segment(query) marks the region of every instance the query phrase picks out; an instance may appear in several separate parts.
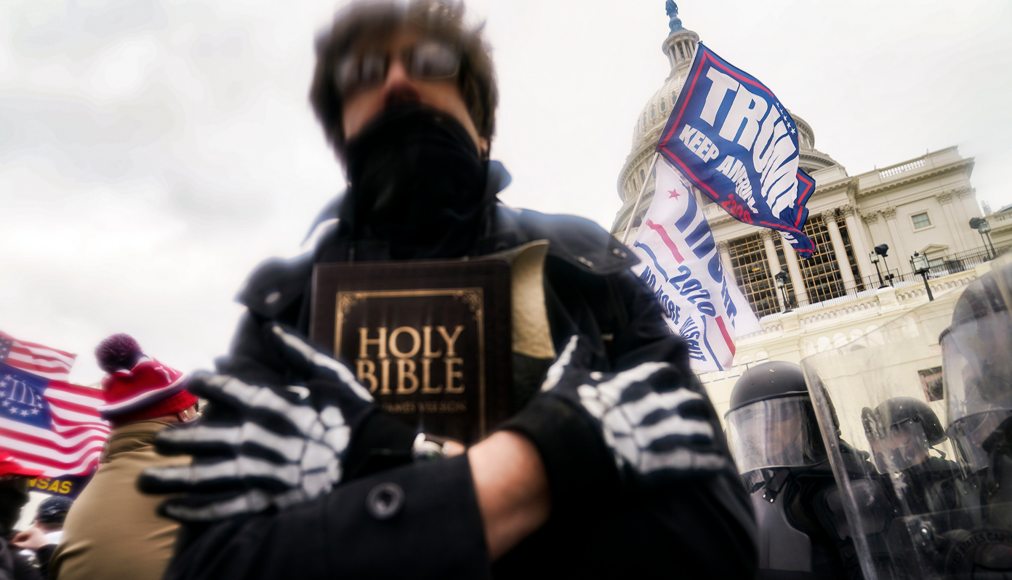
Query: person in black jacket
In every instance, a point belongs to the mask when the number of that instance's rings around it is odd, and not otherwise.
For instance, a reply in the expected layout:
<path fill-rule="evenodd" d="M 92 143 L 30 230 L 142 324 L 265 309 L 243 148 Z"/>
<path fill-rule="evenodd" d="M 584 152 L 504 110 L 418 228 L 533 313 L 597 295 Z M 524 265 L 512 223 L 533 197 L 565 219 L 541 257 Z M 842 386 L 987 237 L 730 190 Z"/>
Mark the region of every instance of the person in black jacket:
<path fill-rule="evenodd" d="M 19 548 L 12 544 L 14 529 L 22 508 L 28 502 L 27 478 L 20 474 L 20 468 L 14 465 L 5 454 L 0 453 L 0 580 L 39 580 L 45 576 L 21 554 Z"/>
<path fill-rule="evenodd" d="M 834 477 L 804 374 L 800 365 L 785 361 L 767 361 L 748 368 L 736 382 L 730 397 L 730 407 L 725 419 L 728 426 L 728 438 L 752 501 L 759 529 L 759 578 L 764 580 L 835 579 L 862 579 L 859 559 L 840 500 L 840 487 Z M 855 484 L 853 493 L 860 495 L 867 512 L 861 515 L 867 519 L 887 505 L 881 488 L 861 482 L 860 490 Z M 850 473 L 861 474 L 872 468 L 860 453 L 841 439 L 838 443 L 844 463 Z M 839 434 L 835 417 L 833 428 Z"/>
<path fill-rule="evenodd" d="M 210 402 L 202 420 L 159 436 L 161 451 L 194 455 L 193 465 L 150 470 L 140 479 L 143 490 L 181 494 L 163 503 L 162 512 L 186 524 L 168 578 L 370 577 L 505 578 L 526 575 L 572 577 L 752 577 L 756 561 L 754 520 L 709 401 L 689 367 L 685 342 L 668 331 L 654 297 L 628 269 L 635 261 L 628 249 L 588 220 L 506 208 L 495 197 L 509 181 L 502 167 L 488 158 L 497 96 L 491 62 L 479 32 L 464 27 L 460 5 L 420 0 L 408 3 L 357 3 L 343 11 L 320 39 L 311 101 L 349 179 L 349 190 L 323 214 L 314 250 L 296 259 L 268 261 L 253 274 L 238 298 L 247 308 L 229 354 L 218 362 L 218 374 L 196 374 L 187 388 Z M 440 443 L 378 410 L 370 394 L 344 365 L 307 342 L 311 277 L 315 264 L 359 260 L 455 259 L 498 253 L 534 241 L 549 242 L 543 273 L 544 320 L 528 322 L 545 332 L 555 356 L 516 365 L 511 396 L 516 414 L 486 438 L 459 455 L 442 454 Z"/>
<path fill-rule="evenodd" d="M 13 537 L 11 544 L 21 549 L 34 553 L 34 558 L 43 576 L 48 576 L 49 565 L 57 544 L 61 541 L 63 534 L 63 525 L 73 500 L 64 496 L 51 496 L 40 503 L 37 509 L 36 516 L 31 526 Z"/>
<path fill-rule="evenodd" d="M 957 464 L 945 458 L 943 452 L 937 448 L 947 437 L 939 419 L 927 402 L 912 397 L 900 396 L 887 399 L 875 407 L 862 409 L 862 421 L 876 467 L 882 474 L 890 474 L 895 498 L 897 512 L 905 515 L 944 512 L 959 508 L 958 501 L 961 494 L 957 488 L 959 473 Z"/>

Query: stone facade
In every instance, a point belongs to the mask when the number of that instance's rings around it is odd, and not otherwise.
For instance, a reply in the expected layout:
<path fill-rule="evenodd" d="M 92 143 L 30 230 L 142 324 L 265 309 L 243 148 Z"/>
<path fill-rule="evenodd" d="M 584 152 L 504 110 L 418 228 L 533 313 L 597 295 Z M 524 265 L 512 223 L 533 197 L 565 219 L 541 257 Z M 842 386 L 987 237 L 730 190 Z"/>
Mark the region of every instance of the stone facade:
<path fill-rule="evenodd" d="M 990 266 L 982 238 L 967 222 L 982 215 L 970 180 L 974 162 L 951 147 L 852 176 L 830 156 L 815 149 L 815 130 L 797 115 L 792 114 L 799 128 L 801 166 L 816 180 L 817 188 L 807 204 L 810 214 L 805 230 L 817 244 L 814 257 L 803 261 L 775 231 L 742 224 L 700 195 L 725 268 L 760 317 L 762 331 L 737 340 L 736 366 L 725 372 L 701 376 L 722 415 L 735 380 L 749 365 L 767 360 L 800 361 L 802 357 L 844 344 L 867 330 L 927 302 L 924 279 L 912 273 L 910 258 L 916 252 L 927 256 L 932 267 L 928 275 L 935 299 L 930 308 L 950 310 L 961 289 Z M 622 241 L 631 241 L 652 199 L 654 148 L 688 71 L 698 35 L 681 27 L 672 31 L 662 46 L 671 64 L 670 76 L 646 104 L 634 129 L 632 149 L 619 176 L 618 187 L 622 204 L 611 231 Z M 1012 238 L 1012 211 L 990 215 L 999 254 L 1006 237 Z M 872 250 L 883 243 L 889 247 L 884 258 Z M 779 288 L 775 276 L 785 271 L 787 282 Z"/>

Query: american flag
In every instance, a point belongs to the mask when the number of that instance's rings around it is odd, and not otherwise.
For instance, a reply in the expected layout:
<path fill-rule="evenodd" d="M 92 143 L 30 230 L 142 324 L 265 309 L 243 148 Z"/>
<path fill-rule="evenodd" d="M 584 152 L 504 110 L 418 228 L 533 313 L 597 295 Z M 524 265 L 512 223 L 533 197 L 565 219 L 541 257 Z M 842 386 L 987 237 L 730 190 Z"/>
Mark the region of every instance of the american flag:
<path fill-rule="evenodd" d="M 35 343 L 20 340 L 0 331 L 0 362 L 17 369 L 20 369 L 44 378 L 59 381 L 64 381 L 68 379 L 70 369 L 74 362 L 76 355 Z"/>
<path fill-rule="evenodd" d="M 103 447 L 111 430 L 102 419 L 97 408 L 104 402 L 102 391 L 80 386 L 53 377 L 67 378 L 74 355 L 36 344 L 20 341 L 0 332 L 0 449 L 28 473 L 35 471 L 47 477 L 87 476 L 97 468 Z"/>

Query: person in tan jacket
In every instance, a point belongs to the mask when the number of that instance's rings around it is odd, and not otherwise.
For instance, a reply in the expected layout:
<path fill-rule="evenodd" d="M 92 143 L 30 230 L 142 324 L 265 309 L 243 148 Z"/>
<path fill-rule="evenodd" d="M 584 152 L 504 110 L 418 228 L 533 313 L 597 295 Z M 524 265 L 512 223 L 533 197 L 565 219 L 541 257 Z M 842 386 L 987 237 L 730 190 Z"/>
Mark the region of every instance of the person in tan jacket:
<path fill-rule="evenodd" d="M 57 548 L 50 563 L 50 577 L 62 580 L 128 578 L 138 580 L 162 578 L 174 548 L 178 524 L 155 513 L 160 498 L 145 495 L 136 490 L 136 479 L 144 468 L 188 461 L 158 455 L 152 446 L 155 435 L 166 427 L 195 418 L 197 398 L 184 389 L 182 373 L 144 355 L 136 341 L 126 334 L 116 334 L 102 341 L 95 351 L 100 367 L 108 373 L 102 382 L 106 403 L 102 409 L 103 416 L 114 426 L 97 472 L 72 506 L 65 523 L 63 540 Z"/>

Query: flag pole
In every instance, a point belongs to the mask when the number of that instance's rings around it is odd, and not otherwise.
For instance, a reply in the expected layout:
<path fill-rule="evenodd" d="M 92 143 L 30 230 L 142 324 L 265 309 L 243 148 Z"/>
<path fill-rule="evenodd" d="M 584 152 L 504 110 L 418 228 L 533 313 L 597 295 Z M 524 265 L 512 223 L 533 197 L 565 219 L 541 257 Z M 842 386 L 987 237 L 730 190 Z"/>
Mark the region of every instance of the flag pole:
<path fill-rule="evenodd" d="M 634 218 L 648 182 L 653 172 L 659 153 L 655 151 L 649 167 L 646 174 L 629 217 L 622 239 L 622 243 L 626 244 L 631 225 Z"/>

